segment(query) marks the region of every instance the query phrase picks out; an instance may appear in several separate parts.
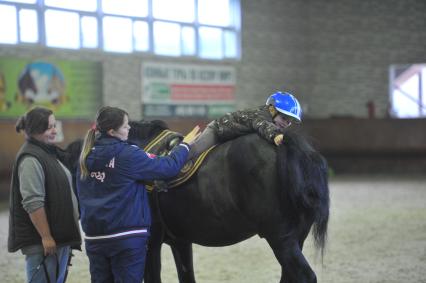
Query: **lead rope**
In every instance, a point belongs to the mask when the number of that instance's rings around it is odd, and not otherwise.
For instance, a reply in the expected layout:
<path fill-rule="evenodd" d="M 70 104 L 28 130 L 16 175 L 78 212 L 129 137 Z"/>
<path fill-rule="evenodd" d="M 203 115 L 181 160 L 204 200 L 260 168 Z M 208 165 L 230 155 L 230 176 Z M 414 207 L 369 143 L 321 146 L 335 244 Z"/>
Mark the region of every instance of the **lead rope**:
<path fill-rule="evenodd" d="M 39 272 L 40 268 L 43 267 L 44 272 L 47 283 L 49 283 L 51 282 L 47 270 L 45 262 L 47 256 L 43 256 L 43 258 L 39 265 L 36 267 L 36 271 L 33 274 L 29 282 L 30 283 L 34 280 L 35 275 Z M 59 270 L 59 261 L 56 253 L 54 254 L 56 261 L 55 278 L 55 282 L 57 281 Z"/>
<path fill-rule="evenodd" d="M 165 232 L 172 240 L 176 240 L 177 238 L 170 230 L 165 222 L 161 212 L 158 194 L 159 194 L 159 191 L 155 189 L 152 192 L 158 216 L 160 220 L 160 222 Z"/>
<path fill-rule="evenodd" d="M 173 240 L 175 240 L 176 236 L 171 232 L 166 224 L 162 215 L 159 202 L 159 198 L 158 196 L 159 190 L 155 189 L 154 190 L 154 185 L 151 191 L 152 195 L 153 193 L 153 198 L 158 216 L 163 229 L 164 229 L 166 234 Z M 167 135 L 172 132 L 168 130 L 164 130 L 147 145 L 144 149 L 146 152 L 153 148 L 159 141 Z M 167 192 L 167 189 L 163 191 Z"/>

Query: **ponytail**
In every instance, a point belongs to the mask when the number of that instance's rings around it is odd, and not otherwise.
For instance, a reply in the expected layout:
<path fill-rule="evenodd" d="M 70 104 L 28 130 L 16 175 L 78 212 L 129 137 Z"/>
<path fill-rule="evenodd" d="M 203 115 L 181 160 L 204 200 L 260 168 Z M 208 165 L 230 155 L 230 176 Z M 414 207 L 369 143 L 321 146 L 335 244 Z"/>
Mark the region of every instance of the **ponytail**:
<path fill-rule="evenodd" d="M 87 156 L 88 156 L 94 144 L 95 138 L 96 129 L 95 128 L 91 128 L 87 133 L 85 137 L 81 153 L 79 162 L 80 168 L 81 178 L 82 180 L 86 178 L 89 174 L 88 167 L 87 169 L 86 162 Z"/>
<path fill-rule="evenodd" d="M 20 117 L 19 118 L 16 123 L 15 128 L 16 132 L 19 133 L 20 133 L 20 131 L 25 129 L 25 115 L 24 115 Z"/>
<path fill-rule="evenodd" d="M 91 128 L 87 133 L 84 140 L 82 151 L 81 151 L 79 163 L 80 167 L 81 179 L 85 179 L 89 175 L 89 171 L 86 165 L 86 159 L 94 145 L 96 130 L 104 134 L 111 129 L 117 130 L 124 122 L 124 117 L 128 116 L 127 112 L 121 109 L 116 107 L 104 106 L 98 110 L 95 121 Z"/>

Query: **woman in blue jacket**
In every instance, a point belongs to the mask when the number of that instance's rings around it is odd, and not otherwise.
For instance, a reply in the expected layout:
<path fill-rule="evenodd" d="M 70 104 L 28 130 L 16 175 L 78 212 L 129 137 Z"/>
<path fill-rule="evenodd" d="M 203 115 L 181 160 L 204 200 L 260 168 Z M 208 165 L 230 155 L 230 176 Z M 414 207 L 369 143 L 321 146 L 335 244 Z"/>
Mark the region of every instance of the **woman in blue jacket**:
<path fill-rule="evenodd" d="M 114 107 L 103 107 L 98 112 L 96 119 L 96 126 L 89 130 L 86 136 L 80 158 L 80 167 L 77 173 L 77 188 L 81 211 L 81 222 L 85 235 L 86 251 L 89 258 L 91 278 L 92 282 L 142 282 L 144 273 L 147 241 L 151 222 L 151 216 L 147 193 L 144 186 L 140 181 L 147 180 L 166 179 L 177 175 L 186 161 L 190 145 L 198 135 L 199 130 L 198 126 L 191 131 L 169 156 L 163 157 L 152 157 L 138 147 L 126 142 L 130 127 L 128 123 L 128 115 L 124 110 Z"/>

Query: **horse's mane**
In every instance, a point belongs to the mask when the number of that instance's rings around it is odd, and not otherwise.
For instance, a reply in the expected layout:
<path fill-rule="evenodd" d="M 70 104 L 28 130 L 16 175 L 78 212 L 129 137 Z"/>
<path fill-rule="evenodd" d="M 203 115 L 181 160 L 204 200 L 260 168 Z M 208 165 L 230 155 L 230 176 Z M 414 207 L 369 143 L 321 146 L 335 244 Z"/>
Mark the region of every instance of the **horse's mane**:
<path fill-rule="evenodd" d="M 67 152 L 68 153 L 67 158 L 68 156 L 67 164 L 66 164 L 69 170 L 74 173 L 76 171 L 77 165 L 79 161 L 80 152 L 81 152 L 83 144 L 83 139 L 77 139 L 72 142 L 66 147 L 65 152 Z"/>
<path fill-rule="evenodd" d="M 327 234 L 327 230 L 329 214 L 329 205 L 328 170 L 327 163 L 325 159 L 312 145 L 305 134 L 299 131 L 290 131 L 285 134 L 284 145 L 279 147 L 278 154 L 278 165 L 282 184 L 287 184 L 287 188 L 282 191 L 282 197 L 289 200 L 294 212 L 299 215 L 304 212 L 309 211 L 307 217 L 312 219 L 314 225 L 312 230 L 315 242 L 315 246 L 320 249 L 323 255 Z"/>
<path fill-rule="evenodd" d="M 301 151 L 304 152 L 311 152 L 309 153 L 316 152 L 316 150 L 312 145 L 312 141 L 303 131 L 291 129 L 285 133 L 284 144 L 284 145 L 296 148 Z"/>

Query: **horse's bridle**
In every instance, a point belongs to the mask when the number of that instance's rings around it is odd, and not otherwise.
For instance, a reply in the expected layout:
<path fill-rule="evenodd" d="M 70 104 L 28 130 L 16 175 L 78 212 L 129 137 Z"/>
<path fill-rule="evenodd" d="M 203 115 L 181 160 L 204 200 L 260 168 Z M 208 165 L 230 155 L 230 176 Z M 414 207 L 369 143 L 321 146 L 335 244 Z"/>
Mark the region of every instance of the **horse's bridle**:
<path fill-rule="evenodd" d="M 147 152 L 151 153 L 158 154 L 160 150 L 162 145 L 168 141 L 168 138 L 175 138 L 170 141 L 169 146 L 174 142 L 177 143 L 179 142 L 182 136 L 176 132 L 168 130 L 164 130 L 158 135 L 144 147 L 144 151 Z"/>

